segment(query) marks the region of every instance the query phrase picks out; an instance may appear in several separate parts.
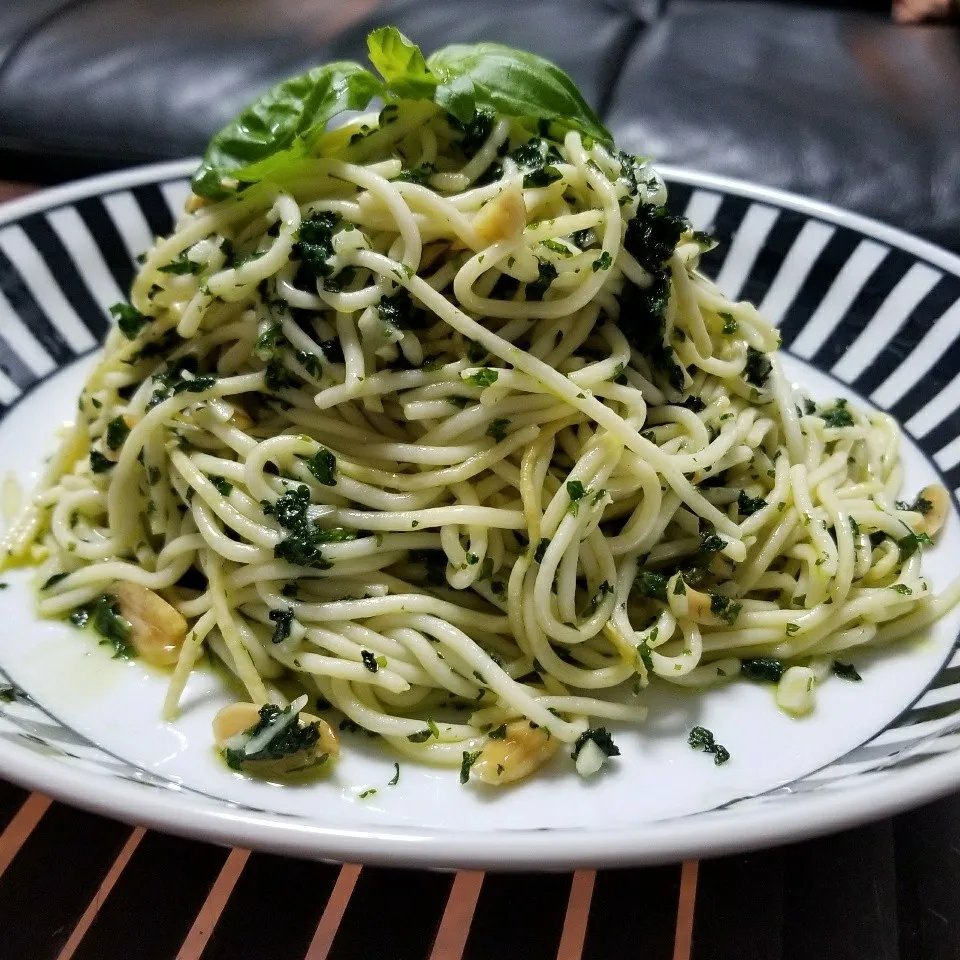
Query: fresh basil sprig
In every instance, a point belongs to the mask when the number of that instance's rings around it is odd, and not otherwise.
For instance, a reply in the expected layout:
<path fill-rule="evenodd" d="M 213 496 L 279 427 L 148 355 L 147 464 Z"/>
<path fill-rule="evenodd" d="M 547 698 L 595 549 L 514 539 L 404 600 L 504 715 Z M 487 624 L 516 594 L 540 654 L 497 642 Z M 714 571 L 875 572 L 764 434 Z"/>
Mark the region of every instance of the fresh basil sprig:
<path fill-rule="evenodd" d="M 587 103 L 574 83 L 564 71 L 542 57 L 495 43 L 480 43 L 473 45 L 451 45 L 436 52 L 428 60 L 429 69 L 444 80 L 437 90 L 437 102 L 463 122 L 468 122 L 479 108 L 490 108 L 502 115 L 515 117 L 536 127 L 539 120 L 545 120 L 564 131 L 576 130 L 602 143 L 612 144 L 612 136 Z"/>
<path fill-rule="evenodd" d="M 258 182 L 281 174 L 294 162 L 308 155 L 332 118 L 346 110 L 364 110 L 373 98 L 383 93 L 383 84 L 373 73 L 353 61 L 338 61 L 289 79 L 273 87 L 212 138 L 192 182 L 194 193 L 213 200 L 223 199 L 237 191 L 238 185 Z"/>
<path fill-rule="evenodd" d="M 566 73 L 545 58 L 496 43 L 452 44 L 425 58 L 419 48 L 393 27 L 382 27 L 368 35 L 369 58 L 383 80 L 353 61 L 341 61 L 317 68 L 276 85 L 212 138 L 192 184 L 195 193 L 213 200 L 225 199 L 243 185 L 282 176 L 299 160 L 309 155 L 332 118 L 347 110 L 364 110 L 374 97 L 434 101 L 463 124 L 469 123 L 479 111 L 486 110 L 514 118 L 534 130 L 544 121 L 562 131 L 575 130 L 609 145 L 611 136 Z"/>
<path fill-rule="evenodd" d="M 382 27 L 369 34 L 367 40 L 370 60 L 385 79 L 391 93 L 401 98 L 433 100 L 463 123 L 469 123 L 479 110 L 486 109 L 527 122 L 534 127 L 541 119 L 555 124 L 562 130 L 577 130 L 604 143 L 611 143 L 613 138 L 589 106 L 569 76 L 553 63 L 537 55 L 496 43 L 456 44 L 442 48 L 425 60 L 419 47 L 393 27 Z"/>

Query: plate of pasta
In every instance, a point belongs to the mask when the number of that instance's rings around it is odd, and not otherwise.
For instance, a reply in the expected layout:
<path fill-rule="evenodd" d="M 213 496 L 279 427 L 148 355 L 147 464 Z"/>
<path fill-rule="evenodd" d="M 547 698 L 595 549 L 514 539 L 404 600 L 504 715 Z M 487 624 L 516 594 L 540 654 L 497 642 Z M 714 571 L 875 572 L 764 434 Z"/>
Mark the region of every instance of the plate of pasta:
<path fill-rule="evenodd" d="M 388 26 L 369 35 L 369 64 L 333 62 L 277 85 L 212 138 L 203 158 L 96 177 L 8 205 L 0 215 L 0 449 L 4 451 L 0 674 L 0 774 L 113 816 L 210 839 L 313 857 L 440 866 L 563 866 L 650 862 L 782 842 L 890 813 L 958 787 L 960 526 L 955 493 L 960 484 L 960 260 L 942 250 L 854 214 L 758 186 L 661 166 L 620 148 L 565 73 L 542 58 L 495 44 L 453 45 L 429 55 Z"/>

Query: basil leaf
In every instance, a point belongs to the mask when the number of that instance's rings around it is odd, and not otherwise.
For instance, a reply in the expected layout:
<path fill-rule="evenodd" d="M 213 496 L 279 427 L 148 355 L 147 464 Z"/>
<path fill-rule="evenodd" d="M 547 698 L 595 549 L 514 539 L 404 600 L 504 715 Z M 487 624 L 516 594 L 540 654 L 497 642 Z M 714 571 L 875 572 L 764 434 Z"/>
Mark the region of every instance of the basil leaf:
<path fill-rule="evenodd" d="M 401 98 L 433 100 L 462 123 L 469 123 L 478 112 L 485 109 L 527 121 L 534 129 L 541 120 L 555 123 L 564 130 L 574 129 L 605 143 L 612 143 L 611 135 L 591 109 L 567 74 L 551 62 L 534 54 L 496 43 L 454 44 L 437 51 L 425 60 L 419 47 L 393 27 L 382 27 L 367 36 L 370 60 L 384 78 L 391 94 Z"/>
<path fill-rule="evenodd" d="M 368 34 L 367 41 L 369 59 L 397 97 L 412 99 L 432 99 L 438 84 L 437 78 L 430 71 L 419 47 L 410 41 L 394 27 L 384 26 Z"/>
<path fill-rule="evenodd" d="M 201 165 L 193 179 L 193 191 L 211 200 L 222 200 L 235 192 L 239 183 L 252 183 L 282 174 L 286 168 L 309 153 L 333 117 L 345 111 L 364 109 L 374 97 L 383 93 L 383 84 L 369 71 L 352 61 L 338 61 L 284 81 L 272 88 L 214 136 L 207 148 Z M 237 185 L 224 181 L 237 180 Z"/>
<path fill-rule="evenodd" d="M 550 121 L 565 130 L 576 130 L 606 144 L 612 143 L 612 136 L 592 110 L 568 75 L 553 63 L 537 55 L 495 43 L 480 43 L 472 45 L 453 44 L 435 52 L 427 61 L 428 68 L 441 81 L 435 96 L 436 101 L 464 122 L 474 114 L 465 117 L 458 112 L 469 99 L 467 81 L 472 89 L 474 109 L 490 108 L 501 114 L 528 121 L 535 129 L 538 120 Z"/>
<path fill-rule="evenodd" d="M 457 44 L 443 48 L 425 59 L 419 47 L 393 27 L 379 28 L 368 36 L 369 57 L 385 82 L 354 61 L 337 61 L 277 84 L 213 137 L 193 180 L 194 192 L 211 200 L 223 200 L 245 185 L 285 175 L 300 159 L 309 156 L 332 118 L 347 110 L 364 110 L 375 96 L 432 100 L 466 125 L 482 110 L 516 118 L 533 130 L 544 122 L 565 130 L 575 130 L 607 144 L 613 143 L 611 136 L 566 73 L 542 57 L 495 43 Z"/>

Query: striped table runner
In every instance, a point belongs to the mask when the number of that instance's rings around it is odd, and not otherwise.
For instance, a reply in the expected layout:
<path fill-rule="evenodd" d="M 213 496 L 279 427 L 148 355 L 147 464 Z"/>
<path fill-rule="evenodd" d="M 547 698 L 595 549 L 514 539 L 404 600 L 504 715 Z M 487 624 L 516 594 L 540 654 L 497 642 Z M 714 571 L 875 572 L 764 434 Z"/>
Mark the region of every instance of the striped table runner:
<path fill-rule="evenodd" d="M 0 956 L 14 960 L 410 960 L 725 960 L 932 960 L 960 955 L 960 800 L 950 799 L 896 819 L 824 839 L 745 856 L 638 869 L 542 874 L 442 873 L 314 863 L 236 849 L 232 850 L 134 828 L 70 808 L 0 781 Z"/>

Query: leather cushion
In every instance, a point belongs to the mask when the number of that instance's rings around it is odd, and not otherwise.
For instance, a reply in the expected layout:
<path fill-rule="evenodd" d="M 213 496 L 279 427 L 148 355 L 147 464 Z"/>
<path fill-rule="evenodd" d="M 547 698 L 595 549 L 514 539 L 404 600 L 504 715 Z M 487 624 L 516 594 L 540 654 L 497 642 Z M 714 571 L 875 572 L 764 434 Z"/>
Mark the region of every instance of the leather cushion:
<path fill-rule="evenodd" d="M 567 69 L 607 120 L 624 147 L 667 161 L 779 186 L 851 207 L 960 249 L 960 113 L 953 108 L 960 85 L 960 51 L 955 30 L 945 27 L 900 28 L 880 16 L 808 5 L 708 0 L 500 0 L 414 0 L 385 4 L 370 0 L 107 0 L 7 0 L 0 12 L 0 177 L 65 179 L 88 170 L 198 153 L 212 133 L 269 84 L 332 57 L 363 57 L 368 29 L 393 22 L 429 50 L 452 41 L 498 40 L 543 53 Z"/>
<path fill-rule="evenodd" d="M 960 249 L 960 113 L 955 106 L 960 88 L 960 47 L 956 30 L 944 27 L 897 27 L 879 18 L 835 11 L 769 4 L 685 0 L 673 4 L 625 62 L 607 119 L 626 148 L 674 163 L 773 185 L 832 202 L 897 225 L 947 246 Z"/>

